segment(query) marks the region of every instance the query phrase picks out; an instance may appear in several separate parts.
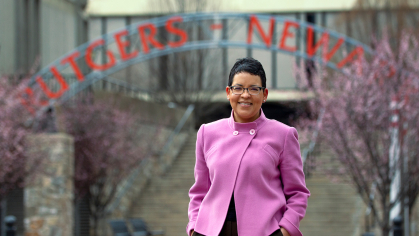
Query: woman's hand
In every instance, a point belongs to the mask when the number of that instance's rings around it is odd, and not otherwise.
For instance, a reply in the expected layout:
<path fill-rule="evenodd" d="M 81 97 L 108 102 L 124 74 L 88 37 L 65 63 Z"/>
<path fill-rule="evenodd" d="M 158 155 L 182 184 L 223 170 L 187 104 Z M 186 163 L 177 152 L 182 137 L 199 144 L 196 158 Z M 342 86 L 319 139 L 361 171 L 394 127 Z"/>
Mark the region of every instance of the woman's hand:
<path fill-rule="evenodd" d="M 282 236 L 290 236 L 290 235 L 286 229 L 282 227 L 281 226 L 281 230 L 280 228 L 282 234 L 284 235 Z"/>

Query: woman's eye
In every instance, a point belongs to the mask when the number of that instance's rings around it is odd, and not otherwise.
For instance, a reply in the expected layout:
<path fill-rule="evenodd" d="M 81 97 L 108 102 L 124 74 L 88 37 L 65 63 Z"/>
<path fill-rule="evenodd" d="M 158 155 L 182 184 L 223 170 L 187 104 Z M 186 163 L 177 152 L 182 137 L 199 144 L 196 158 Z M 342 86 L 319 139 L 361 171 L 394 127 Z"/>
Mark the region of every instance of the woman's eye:
<path fill-rule="evenodd" d="M 237 92 L 242 91 L 242 88 L 240 87 L 234 87 L 233 90 Z"/>
<path fill-rule="evenodd" d="M 248 89 L 253 92 L 258 92 L 259 90 L 259 88 L 255 87 L 251 88 Z"/>

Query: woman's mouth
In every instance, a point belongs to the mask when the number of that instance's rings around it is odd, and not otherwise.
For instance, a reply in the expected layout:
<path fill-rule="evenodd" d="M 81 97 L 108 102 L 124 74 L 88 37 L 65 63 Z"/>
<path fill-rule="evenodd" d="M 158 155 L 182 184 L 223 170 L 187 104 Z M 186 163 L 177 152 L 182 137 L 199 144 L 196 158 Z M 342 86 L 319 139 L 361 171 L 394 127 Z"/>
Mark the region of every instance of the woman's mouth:
<path fill-rule="evenodd" d="M 239 105 L 245 107 L 251 106 L 252 104 L 253 103 L 245 102 L 238 102 Z"/>

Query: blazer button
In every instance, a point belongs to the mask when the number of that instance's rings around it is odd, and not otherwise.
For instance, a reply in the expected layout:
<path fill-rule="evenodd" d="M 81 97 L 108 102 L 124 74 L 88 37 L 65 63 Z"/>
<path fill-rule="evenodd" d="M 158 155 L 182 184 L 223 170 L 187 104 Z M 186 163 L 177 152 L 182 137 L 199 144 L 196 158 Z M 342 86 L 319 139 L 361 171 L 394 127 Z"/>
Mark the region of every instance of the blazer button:
<path fill-rule="evenodd" d="M 234 131 L 233 134 L 234 135 L 238 135 L 238 131 Z"/>
<path fill-rule="evenodd" d="M 256 134 L 255 133 L 255 130 L 253 129 L 251 129 L 249 133 L 252 135 Z"/>

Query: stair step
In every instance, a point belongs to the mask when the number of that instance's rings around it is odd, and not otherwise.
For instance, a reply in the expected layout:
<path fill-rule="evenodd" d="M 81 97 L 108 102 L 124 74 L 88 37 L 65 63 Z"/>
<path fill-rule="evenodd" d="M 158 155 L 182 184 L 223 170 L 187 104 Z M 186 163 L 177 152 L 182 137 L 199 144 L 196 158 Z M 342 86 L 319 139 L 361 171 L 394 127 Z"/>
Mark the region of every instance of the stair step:
<path fill-rule="evenodd" d="M 173 163 L 169 171 L 163 176 L 153 178 L 148 187 L 140 197 L 136 205 L 132 209 L 131 217 L 142 217 L 149 225 L 151 229 L 164 229 L 166 236 L 175 236 L 186 235 L 186 226 L 188 222 L 187 211 L 189 200 L 188 192 L 194 182 L 195 149 L 196 137 L 196 133 L 190 135 L 188 140 L 180 152 L 178 157 Z"/>

